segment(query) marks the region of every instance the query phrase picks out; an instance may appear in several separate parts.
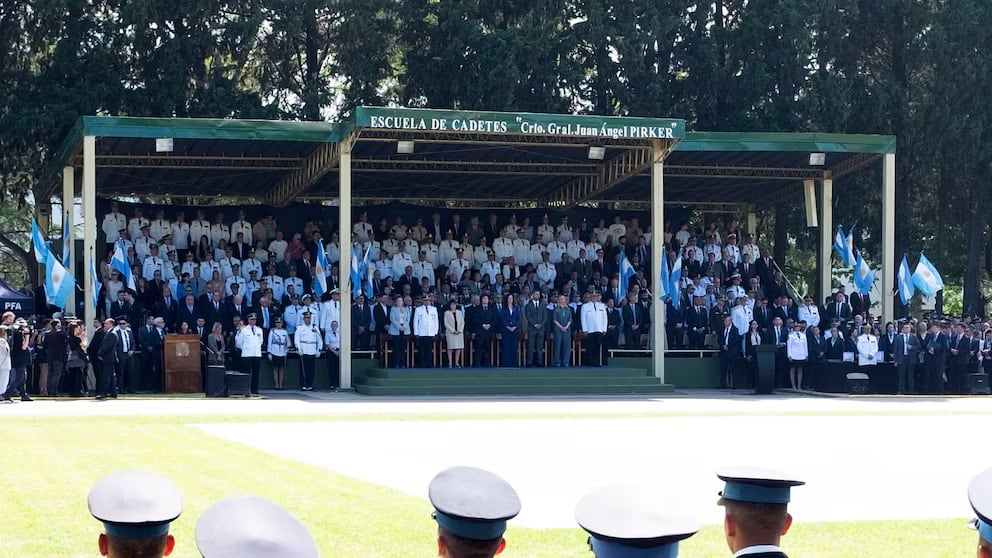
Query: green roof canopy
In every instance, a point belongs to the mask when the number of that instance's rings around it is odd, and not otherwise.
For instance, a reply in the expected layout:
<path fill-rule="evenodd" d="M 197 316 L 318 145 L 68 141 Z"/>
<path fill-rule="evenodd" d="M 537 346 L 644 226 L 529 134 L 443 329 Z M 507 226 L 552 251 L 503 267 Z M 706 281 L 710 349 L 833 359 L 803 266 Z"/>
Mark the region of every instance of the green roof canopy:
<path fill-rule="evenodd" d="M 666 203 L 770 206 L 801 192 L 802 180 L 822 178 L 827 170 L 837 178 L 871 163 L 883 154 L 896 152 L 894 136 L 799 133 L 726 133 L 686 131 L 684 121 L 676 119 L 359 107 L 350 119 L 340 123 L 245 120 L 114 117 L 81 117 L 55 155 L 44 183 L 52 195 L 59 191 L 61 170 L 66 166 L 82 169 L 82 137 L 96 135 L 97 193 L 102 196 L 234 196 L 280 205 L 296 199 L 336 198 L 341 148 L 350 148 L 354 198 L 364 200 L 402 200 L 434 204 L 459 199 L 489 206 L 526 203 L 565 206 L 584 201 L 647 201 L 650 197 L 648 177 L 652 144 L 664 147 Z M 172 138 L 172 152 L 157 152 L 155 139 Z M 825 165 L 810 165 L 809 153 L 825 153 Z"/>

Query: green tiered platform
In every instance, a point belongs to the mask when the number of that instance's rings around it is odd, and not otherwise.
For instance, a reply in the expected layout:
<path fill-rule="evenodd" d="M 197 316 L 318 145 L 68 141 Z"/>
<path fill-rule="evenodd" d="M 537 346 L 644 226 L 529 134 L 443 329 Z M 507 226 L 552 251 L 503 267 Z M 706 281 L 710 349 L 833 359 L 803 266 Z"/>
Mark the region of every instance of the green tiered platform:
<path fill-rule="evenodd" d="M 604 368 L 590 367 L 560 368 L 474 368 L 452 369 L 400 369 L 374 368 L 356 372 L 353 383 L 356 392 L 367 395 L 390 396 L 461 395 L 608 395 L 674 393 L 674 386 L 661 383 L 659 379 L 648 375 L 644 369 L 609 366 Z"/>

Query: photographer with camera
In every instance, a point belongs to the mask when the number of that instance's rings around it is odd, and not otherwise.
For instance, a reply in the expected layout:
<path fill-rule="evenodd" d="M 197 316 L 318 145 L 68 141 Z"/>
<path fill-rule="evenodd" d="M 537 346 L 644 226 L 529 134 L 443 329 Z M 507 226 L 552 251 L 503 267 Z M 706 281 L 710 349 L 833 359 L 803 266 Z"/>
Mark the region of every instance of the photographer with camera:
<path fill-rule="evenodd" d="M 15 394 L 19 396 L 22 402 L 33 401 L 26 392 L 26 381 L 27 367 L 30 361 L 30 355 L 29 344 L 31 336 L 31 329 L 23 318 L 18 318 L 13 321 L 12 328 L 8 327 L 8 340 L 10 347 L 10 355 L 11 367 L 10 380 L 3 395 L 3 401 L 10 402 Z M 8 322 L 7 314 L 4 314 L 4 323 Z M 14 314 L 10 313 L 11 319 Z"/>

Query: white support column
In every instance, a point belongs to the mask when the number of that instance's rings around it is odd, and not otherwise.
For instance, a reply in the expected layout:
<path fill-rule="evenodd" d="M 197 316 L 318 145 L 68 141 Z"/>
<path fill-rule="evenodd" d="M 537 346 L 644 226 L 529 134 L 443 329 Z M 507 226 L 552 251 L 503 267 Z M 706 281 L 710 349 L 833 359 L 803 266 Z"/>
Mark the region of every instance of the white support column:
<path fill-rule="evenodd" d="M 651 282 L 656 285 L 653 295 L 654 299 L 652 303 L 652 348 L 652 366 L 655 376 L 665 383 L 665 351 L 666 347 L 665 318 L 665 303 L 659 300 L 657 294 L 660 290 L 660 282 L 662 259 L 668 256 L 664 252 L 664 245 L 662 231 L 664 231 L 664 162 L 665 150 L 661 140 L 654 140 L 652 144 L 651 189 L 651 215 L 652 229 L 655 233 L 651 245 L 652 262 L 651 271 L 652 275 Z"/>
<path fill-rule="evenodd" d="M 894 300 L 892 294 L 895 287 L 895 201 L 896 177 L 895 154 L 891 153 L 884 156 L 883 162 L 882 231 L 881 278 L 881 322 L 886 323 L 892 321 L 894 316 Z"/>
<path fill-rule="evenodd" d="M 832 248 L 833 232 L 832 209 L 832 174 L 828 171 L 821 182 L 820 215 L 820 243 L 819 266 L 821 292 L 816 300 L 817 304 L 824 304 L 825 298 L 832 292 Z"/>
<path fill-rule="evenodd" d="M 352 212 L 351 179 L 352 137 L 343 140 L 340 146 L 339 175 L 339 238 L 340 242 L 339 283 L 342 292 L 339 329 L 341 340 L 340 372 L 341 388 L 352 388 L 352 359 L 351 318 L 352 288 L 350 284 L 350 274 L 352 254 L 351 234 Z"/>
<path fill-rule="evenodd" d="M 752 209 L 754 208 L 749 208 L 746 217 L 746 229 L 747 233 L 751 235 L 754 240 L 755 244 L 759 244 L 759 240 L 757 237 L 757 213 Z"/>
<path fill-rule="evenodd" d="M 95 136 L 83 136 L 83 178 L 81 191 L 82 203 L 82 217 L 84 225 L 84 236 L 83 249 L 84 259 L 91 257 L 96 257 L 97 218 L 96 211 L 96 183 Z M 84 282 L 84 307 L 85 325 L 91 335 L 93 321 L 96 317 L 96 310 L 92 303 L 94 286 L 91 275 L 88 271 L 81 274 Z"/>
<path fill-rule="evenodd" d="M 63 171 L 62 214 L 61 225 L 64 226 L 68 225 L 69 244 L 68 249 L 69 253 L 66 259 L 70 262 L 68 272 L 71 276 L 78 277 L 75 272 L 75 258 L 74 214 L 75 185 L 74 182 L 74 169 L 70 166 L 66 166 Z M 76 293 L 74 289 L 73 292 L 69 297 L 66 309 L 68 313 L 75 314 L 76 307 Z M 67 233 L 63 230 L 63 237 Z"/>

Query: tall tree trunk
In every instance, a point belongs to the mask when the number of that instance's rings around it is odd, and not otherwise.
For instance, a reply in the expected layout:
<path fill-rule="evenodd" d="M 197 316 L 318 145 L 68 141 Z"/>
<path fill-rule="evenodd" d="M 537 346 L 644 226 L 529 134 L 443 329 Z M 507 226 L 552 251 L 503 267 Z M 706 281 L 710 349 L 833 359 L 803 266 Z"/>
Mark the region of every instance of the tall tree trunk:
<path fill-rule="evenodd" d="M 786 215 L 788 211 L 783 203 L 775 206 L 775 214 L 773 258 L 784 270 L 787 244 L 787 222 Z"/>
<path fill-rule="evenodd" d="M 981 274 L 981 256 L 984 248 L 985 226 L 985 215 L 979 212 L 973 202 L 968 213 L 968 252 L 963 283 L 963 313 L 974 315 L 984 314 L 984 307 L 982 309 L 980 284 Z M 974 203 L 976 196 L 973 187 L 971 199 Z"/>

